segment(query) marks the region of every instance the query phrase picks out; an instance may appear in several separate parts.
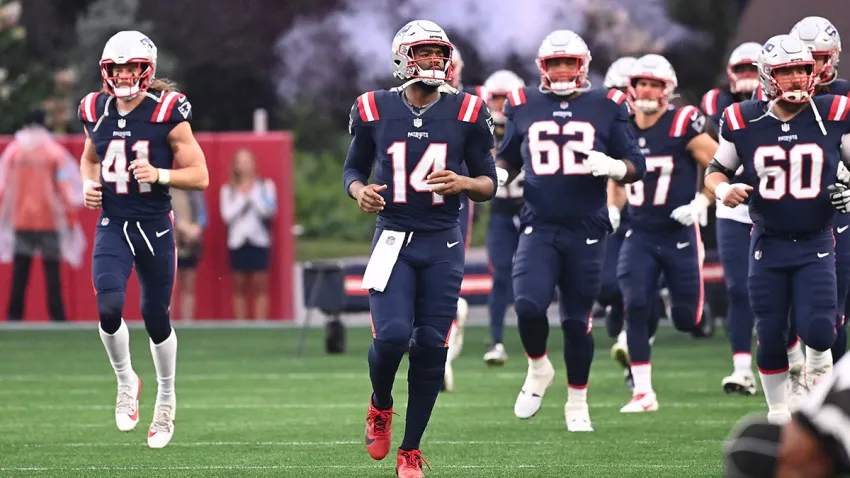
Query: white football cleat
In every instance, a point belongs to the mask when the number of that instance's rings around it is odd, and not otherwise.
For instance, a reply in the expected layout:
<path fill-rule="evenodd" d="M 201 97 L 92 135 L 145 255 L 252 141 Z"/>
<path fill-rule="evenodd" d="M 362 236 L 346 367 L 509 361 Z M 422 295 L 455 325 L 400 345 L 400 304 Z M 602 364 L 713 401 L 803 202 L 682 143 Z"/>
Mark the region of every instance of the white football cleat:
<path fill-rule="evenodd" d="M 452 362 L 448 360 L 445 365 L 444 380 L 443 385 L 441 390 L 445 392 L 452 392 L 454 389 L 454 382 Z"/>
<path fill-rule="evenodd" d="M 788 390 L 787 394 L 788 398 L 788 409 L 792 412 L 799 410 L 805 403 L 808 392 L 808 388 L 806 384 L 807 380 L 804 374 L 804 365 L 801 363 L 793 365 L 789 368 L 788 377 Z"/>
<path fill-rule="evenodd" d="M 149 429 L 148 436 L 148 444 L 150 448 L 160 449 L 168 445 L 173 435 L 174 429 L 174 420 L 176 404 L 176 400 L 172 399 L 169 403 L 160 402 L 158 401 L 155 408 L 153 421 Z"/>
<path fill-rule="evenodd" d="M 808 390 L 810 390 L 820 383 L 829 380 L 832 375 L 833 369 L 833 365 L 831 361 L 826 364 L 826 365 L 818 367 L 811 367 L 807 360 L 804 371 L 805 383 Z"/>
<path fill-rule="evenodd" d="M 594 431 L 589 415 L 589 409 L 587 403 L 577 404 L 578 405 L 567 402 L 564 407 L 565 419 L 568 431 L 571 432 L 590 432 Z"/>
<path fill-rule="evenodd" d="M 450 337 L 451 342 L 448 346 L 457 348 L 455 357 L 460 355 L 464 339 L 464 326 L 468 316 L 469 308 L 468 302 L 462 297 L 458 299 L 457 306 L 457 315 L 455 321 L 456 329 Z"/>
<path fill-rule="evenodd" d="M 783 425 L 791 421 L 791 412 L 787 410 L 783 410 L 769 411 L 767 415 L 767 419 L 770 424 Z"/>
<path fill-rule="evenodd" d="M 620 409 L 620 413 L 633 413 L 654 412 L 659 409 L 659 405 L 655 392 L 648 392 L 650 393 L 637 394 L 633 395 L 632 400 Z"/>
<path fill-rule="evenodd" d="M 735 371 L 731 375 L 726 377 L 722 380 L 721 384 L 725 393 L 734 393 L 744 395 L 756 395 L 757 386 L 753 373 L 748 373 Z"/>
<path fill-rule="evenodd" d="M 630 356 L 625 336 L 625 330 L 619 334 L 616 342 L 611 348 L 611 357 L 625 369 L 630 369 Z"/>
<path fill-rule="evenodd" d="M 115 413 L 115 419 L 117 427 L 121 432 L 128 432 L 134 430 L 139 421 L 139 400 L 141 389 L 141 380 L 137 376 L 134 381 L 129 384 L 122 384 L 118 386 Z"/>
<path fill-rule="evenodd" d="M 529 359 L 529 365 L 526 379 L 522 388 L 516 399 L 514 410 L 515 416 L 521 419 L 527 419 L 532 417 L 540 410 L 542 403 L 542 399 L 547 388 L 553 383 L 555 375 L 554 367 L 548 357 L 544 357 L 536 360 Z"/>
<path fill-rule="evenodd" d="M 489 365 L 502 365 L 506 363 L 508 356 L 502 343 L 497 343 L 492 345 L 489 349 L 484 355 L 483 360 Z"/>

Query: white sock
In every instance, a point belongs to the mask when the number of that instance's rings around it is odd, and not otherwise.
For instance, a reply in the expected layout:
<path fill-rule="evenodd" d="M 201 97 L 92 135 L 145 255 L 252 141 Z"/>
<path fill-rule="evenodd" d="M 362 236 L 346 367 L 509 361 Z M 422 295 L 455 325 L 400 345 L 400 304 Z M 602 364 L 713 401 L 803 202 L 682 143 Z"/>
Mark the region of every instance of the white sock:
<path fill-rule="evenodd" d="M 177 345 L 176 332 L 172 329 L 168 338 L 160 344 L 155 344 L 150 340 L 150 347 L 156 371 L 158 386 L 156 403 L 173 400 L 176 367 Z"/>
<path fill-rule="evenodd" d="M 105 333 L 99 325 L 98 327 L 99 335 L 105 347 L 109 359 L 114 370 L 119 384 L 130 384 L 137 378 L 131 364 L 129 331 L 122 318 L 119 328 L 113 335 Z"/>
<path fill-rule="evenodd" d="M 806 346 L 806 357 L 805 359 L 807 368 L 820 368 L 832 365 L 833 361 L 830 348 L 825 351 L 821 352 Z"/>
<path fill-rule="evenodd" d="M 568 385 L 568 403 L 572 405 L 583 405 L 587 403 L 587 387 L 579 388 L 574 388 Z"/>
<path fill-rule="evenodd" d="M 651 377 L 651 363 L 642 363 L 644 364 L 631 365 L 631 369 L 634 382 L 634 394 L 637 395 L 653 393 Z"/>
<path fill-rule="evenodd" d="M 733 362 L 734 372 L 741 373 L 751 375 L 753 374 L 752 365 L 752 355 L 749 353 L 737 353 L 733 355 Z"/>
<path fill-rule="evenodd" d="M 793 346 L 787 349 L 787 354 L 790 368 L 794 368 L 796 366 L 802 366 L 805 362 L 805 357 L 803 354 L 799 339 L 798 339 Z"/>
<path fill-rule="evenodd" d="M 618 335 L 617 339 L 617 343 L 627 348 L 627 335 L 624 327 L 624 329 Z"/>
<path fill-rule="evenodd" d="M 549 367 L 545 367 L 548 360 L 548 354 L 544 354 L 543 356 L 533 359 L 529 358 L 528 360 L 529 366 L 531 370 L 536 372 Z"/>
<path fill-rule="evenodd" d="M 770 411 L 787 411 L 788 398 L 787 400 L 788 371 L 780 373 L 768 374 L 759 373 L 766 400 Z"/>

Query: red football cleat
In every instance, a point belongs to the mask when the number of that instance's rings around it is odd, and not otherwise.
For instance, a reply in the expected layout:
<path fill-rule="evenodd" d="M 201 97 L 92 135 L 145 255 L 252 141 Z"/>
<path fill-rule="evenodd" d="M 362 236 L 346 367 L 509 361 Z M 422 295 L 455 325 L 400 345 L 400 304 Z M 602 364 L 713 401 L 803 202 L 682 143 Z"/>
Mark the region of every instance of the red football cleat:
<path fill-rule="evenodd" d="M 375 408 L 370 400 L 366 421 L 365 438 L 366 447 L 369 454 L 374 460 L 381 460 L 385 458 L 389 451 L 391 443 L 391 436 L 392 416 L 395 414 L 392 409 L 386 410 L 379 410 Z"/>
<path fill-rule="evenodd" d="M 397 457 L 397 476 L 400 478 L 422 478 L 425 476 L 421 465 L 425 464 L 430 471 L 430 466 L 423 458 L 420 450 L 412 450 L 408 451 L 399 449 Z"/>

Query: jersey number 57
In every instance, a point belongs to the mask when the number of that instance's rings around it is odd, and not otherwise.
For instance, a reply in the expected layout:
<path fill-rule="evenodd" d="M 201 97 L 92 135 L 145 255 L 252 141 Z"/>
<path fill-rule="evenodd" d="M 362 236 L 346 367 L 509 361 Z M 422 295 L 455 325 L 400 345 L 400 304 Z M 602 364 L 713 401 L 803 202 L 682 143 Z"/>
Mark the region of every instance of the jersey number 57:
<path fill-rule="evenodd" d="M 128 168 L 129 165 L 126 140 L 122 139 L 113 139 L 108 146 L 101 165 L 101 174 L 104 181 L 115 184 L 115 190 L 117 194 L 129 194 L 129 184 L 131 180 L 131 174 Z M 131 149 L 135 155 L 135 159 L 141 161 L 149 161 L 149 141 L 145 140 L 137 140 L 133 145 Z M 146 183 L 139 183 L 139 193 L 151 193 L 151 185 Z"/>

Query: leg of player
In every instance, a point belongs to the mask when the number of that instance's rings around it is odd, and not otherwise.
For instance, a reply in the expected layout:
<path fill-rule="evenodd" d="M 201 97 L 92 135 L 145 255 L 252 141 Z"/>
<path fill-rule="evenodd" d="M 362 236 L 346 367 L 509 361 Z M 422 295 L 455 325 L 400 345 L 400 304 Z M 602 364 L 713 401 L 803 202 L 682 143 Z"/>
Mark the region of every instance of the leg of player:
<path fill-rule="evenodd" d="M 624 239 L 624 234 L 614 234 L 607 239 L 605 255 L 603 266 L 600 291 L 597 301 L 606 310 L 605 323 L 608 336 L 616 339 L 611 348 L 611 356 L 623 369 L 627 386 L 630 382 L 629 356 L 626 333 L 624 326 L 624 304 L 617 277 L 617 266 L 620 249 Z"/>
<path fill-rule="evenodd" d="M 503 344 L 503 334 L 505 314 L 513 295 L 512 280 L 511 276 L 513 261 L 518 239 L 518 232 L 513 217 L 502 214 L 491 214 L 488 226 L 487 245 L 493 280 L 491 292 L 488 298 L 489 320 L 491 343 L 483 358 L 488 365 L 501 365 L 505 363 L 508 357 Z"/>
<path fill-rule="evenodd" d="M 121 225 L 103 217 L 100 221 L 95 234 L 92 268 L 92 278 L 96 293 L 99 317 L 99 334 L 117 378 L 118 384 L 115 417 L 116 425 L 120 431 L 131 431 L 137 426 L 139 418 L 139 398 L 142 385 L 131 364 L 129 331 L 122 318 L 126 294 L 126 285 L 133 268 L 133 253 L 122 231 Z"/>
<path fill-rule="evenodd" d="M 170 307 L 176 272 L 176 257 L 172 218 L 135 223 L 130 227 L 136 229 L 135 234 L 137 246 L 135 260 L 141 295 L 141 312 L 149 338 L 150 349 L 154 363 L 157 379 L 157 392 L 152 422 L 148 434 L 148 444 L 150 448 L 163 448 L 169 444 L 174 432 L 174 421 L 176 414 L 176 404 L 175 381 L 178 340 L 170 322 Z"/>
<path fill-rule="evenodd" d="M 684 229 L 678 233 L 674 247 L 666 247 L 661 255 L 661 260 L 665 278 L 670 292 L 671 304 L 670 318 L 676 329 L 685 332 L 689 332 L 699 325 L 703 318 L 703 311 L 704 293 L 700 255 L 700 248 L 701 240 L 699 227 L 696 223 L 693 228 Z"/>
<path fill-rule="evenodd" d="M 752 367 L 752 339 L 754 324 L 754 318 L 750 307 L 747 289 L 748 262 L 751 225 L 728 219 L 718 218 L 716 223 L 718 252 L 723 269 L 728 301 L 727 316 L 727 328 L 732 350 L 733 366 L 733 373 L 722 380 L 721 384 L 724 392 L 751 395 L 756 394 L 756 383 Z"/>
<path fill-rule="evenodd" d="M 566 260 L 562 262 L 558 284 L 560 295 L 559 305 L 561 325 L 564 341 L 564 358 L 567 370 L 568 388 L 568 398 L 564 409 L 567 428 L 570 432 L 593 432 L 587 400 L 589 375 L 594 353 L 594 343 L 591 331 L 590 314 L 594 302 L 599 293 L 602 269 L 605 253 L 606 231 L 588 226 L 586 234 L 570 233 L 561 233 L 558 238 L 558 249 L 565 252 Z"/>
<path fill-rule="evenodd" d="M 446 247 L 462 236 L 457 228 L 452 230 L 414 236 L 410 246 L 418 253 L 417 262 L 422 265 L 417 271 L 416 283 L 424 285 L 417 290 L 417 300 L 414 312 L 413 331 L 409 352 L 408 391 L 408 403 L 406 413 L 405 432 L 397 457 L 397 476 L 404 478 L 421 477 L 423 461 L 420 450 L 420 443 L 438 396 L 443 378 L 447 352 L 448 333 L 455 315 L 455 309 L 463 278 L 465 251 L 459 247 Z"/>
<path fill-rule="evenodd" d="M 556 248 L 554 232 L 526 226 L 520 236 L 512 274 L 519 334 L 528 360 L 527 376 L 515 403 L 514 412 L 518 418 L 525 419 L 533 417 L 539 410 L 542 404 L 542 399 L 547 389 L 553 382 L 555 375 L 554 368 L 547 354 L 547 345 L 549 330 L 547 310 L 552 300 L 561 269 L 561 256 Z"/>
<path fill-rule="evenodd" d="M 393 267 L 391 276 L 383 292 L 371 290 L 369 298 L 373 335 L 373 341 L 368 352 L 369 374 L 373 391 L 371 395 L 366 418 L 365 441 L 367 451 L 373 459 L 381 460 L 389 453 L 392 437 L 393 398 L 392 393 L 395 377 L 404 354 L 408 349 L 412 334 L 415 301 L 417 294 L 415 268 L 407 261 L 411 251 L 410 247 L 403 247 L 400 252 L 398 259 Z M 377 228 L 373 242 L 373 250 L 383 231 Z"/>
<path fill-rule="evenodd" d="M 757 229 L 752 232 L 749 265 L 748 288 L 751 305 L 755 319 L 757 339 L 757 366 L 768 406 L 768 419 L 773 423 L 784 423 L 790 420 L 789 400 L 788 393 L 789 364 L 785 346 L 792 292 L 792 283 L 790 275 L 785 271 L 783 258 L 788 254 L 788 242 L 782 238 L 764 237 Z"/>
<path fill-rule="evenodd" d="M 452 363 L 461 354 L 463 343 L 465 322 L 468 315 L 469 306 L 467 301 L 462 297 L 458 297 L 456 307 L 456 314 L 451 326 L 448 339 L 448 349 L 447 360 L 445 366 L 445 375 L 442 390 L 451 392 L 454 388 L 454 377 Z M 474 211 L 473 202 L 468 199 L 464 194 L 459 195 L 461 207 L 459 217 L 459 223 L 461 236 L 464 244 L 464 249 L 468 248 L 469 243 L 471 239 L 471 229 Z"/>
<path fill-rule="evenodd" d="M 845 354 L 847 346 L 847 337 L 845 325 L 845 308 L 850 287 L 850 232 L 847 232 L 850 227 L 850 216 L 839 214 L 836 218 L 835 231 L 836 271 L 836 280 L 838 296 L 838 312 L 836 320 L 837 336 L 832 348 L 833 363 L 837 363 Z"/>
<path fill-rule="evenodd" d="M 621 413 L 633 413 L 657 411 L 659 406 L 656 395 L 652 387 L 651 370 L 650 322 L 658 322 L 651 315 L 659 316 L 657 308 L 650 305 L 658 302 L 657 285 L 661 269 L 653 250 L 657 241 L 653 236 L 638 232 L 630 234 L 626 239 L 621 249 L 618 265 L 618 275 L 620 287 L 623 292 L 626 305 L 626 335 L 630 360 L 630 368 L 634 382 L 633 396 L 629 402 L 620 409 Z"/>

